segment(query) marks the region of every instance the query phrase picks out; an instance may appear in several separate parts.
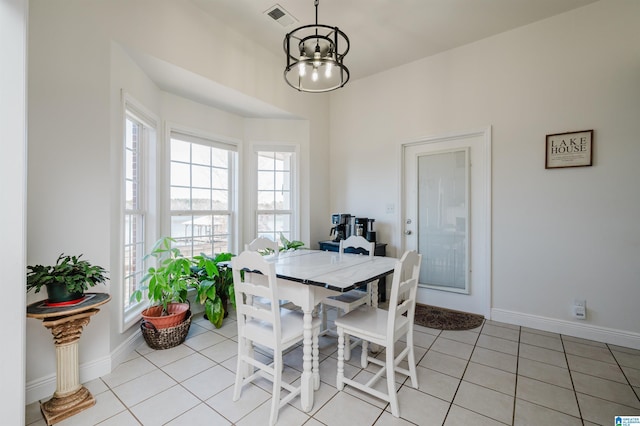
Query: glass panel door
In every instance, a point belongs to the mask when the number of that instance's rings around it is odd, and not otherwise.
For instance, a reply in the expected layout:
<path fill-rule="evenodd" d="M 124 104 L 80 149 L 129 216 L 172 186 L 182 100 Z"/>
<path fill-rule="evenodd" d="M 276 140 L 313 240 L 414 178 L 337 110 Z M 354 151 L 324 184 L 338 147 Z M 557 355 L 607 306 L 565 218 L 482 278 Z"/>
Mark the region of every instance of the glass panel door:
<path fill-rule="evenodd" d="M 464 293 L 469 293 L 469 228 L 469 154 L 468 149 L 434 153 L 418 156 L 418 249 L 423 255 L 420 277 L 420 284 L 428 288 Z"/>

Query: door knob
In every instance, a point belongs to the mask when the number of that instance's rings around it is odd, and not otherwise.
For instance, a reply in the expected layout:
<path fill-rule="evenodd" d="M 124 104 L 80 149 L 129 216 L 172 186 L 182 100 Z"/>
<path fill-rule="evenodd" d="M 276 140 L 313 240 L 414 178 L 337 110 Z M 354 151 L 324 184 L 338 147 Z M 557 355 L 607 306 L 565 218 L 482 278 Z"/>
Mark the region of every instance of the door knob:
<path fill-rule="evenodd" d="M 405 235 L 411 235 L 412 233 L 412 231 L 411 230 L 407 230 L 403 233 L 405 233 Z"/>

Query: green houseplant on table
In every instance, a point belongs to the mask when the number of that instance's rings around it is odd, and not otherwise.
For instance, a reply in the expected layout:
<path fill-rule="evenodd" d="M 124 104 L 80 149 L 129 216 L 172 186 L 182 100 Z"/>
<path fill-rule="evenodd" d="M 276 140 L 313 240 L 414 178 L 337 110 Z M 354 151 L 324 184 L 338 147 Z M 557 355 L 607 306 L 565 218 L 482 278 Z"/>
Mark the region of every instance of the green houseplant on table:
<path fill-rule="evenodd" d="M 27 266 L 27 292 L 34 290 L 35 294 L 41 290 L 42 286 L 46 287 L 48 296 L 47 303 L 51 304 L 64 303 L 71 303 L 82 298 L 85 291 L 98 284 L 104 284 L 108 278 L 106 270 L 100 266 L 92 265 L 89 261 L 80 259 L 82 255 L 74 256 L 65 255 L 62 253 L 58 258 L 54 265 L 43 265 Z"/>

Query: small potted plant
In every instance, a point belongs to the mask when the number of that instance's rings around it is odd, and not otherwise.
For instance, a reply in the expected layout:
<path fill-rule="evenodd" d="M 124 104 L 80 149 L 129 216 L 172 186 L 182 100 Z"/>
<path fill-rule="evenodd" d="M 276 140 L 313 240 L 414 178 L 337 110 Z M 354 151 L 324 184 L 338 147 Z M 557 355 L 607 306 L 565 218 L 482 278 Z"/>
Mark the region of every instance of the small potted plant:
<path fill-rule="evenodd" d="M 221 253 L 212 258 L 204 254 L 194 257 L 195 264 L 192 268 L 193 275 L 198 279 L 193 285 L 197 292 L 197 296 L 196 300 L 204 306 L 207 319 L 217 328 L 221 328 L 223 320 L 228 314 L 228 302 L 230 301 L 235 308 L 235 297 L 232 270 L 226 265 L 221 263 L 230 261 L 233 256 L 231 253 Z"/>
<path fill-rule="evenodd" d="M 80 300 L 88 288 L 104 282 L 108 279 L 107 272 L 102 266 L 92 265 L 89 261 L 80 259 L 82 255 L 74 256 L 65 255 L 61 253 L 54 265 L 43 265 L 27 266 L 27 292 L 34 290 L 37 294 L 43 285 L 47 288 L 47 304 L 51 305 L 58 304 L 69 304 Z"/>
<path fill-rule="evenodd" d="M 156 265 L 149 267 L 147 274 L 142 279 L 143 286 L 134 292 L 131 297 L 132 300 L 141 301 L 144 292 L 146 289 L 148 299 L 152 305 L 142 312 L 143 319 L 150 322 L 158 329 L 173 327 L 181 323 L 186 316 L 189 306 L 187 302 L 187 291 L 197 280 L 191 273 L 192 261 L 182 255 L 179 249 L 171 246 L 176 241 L 169 237 L 163 237 L 157 241 L 151 252 L 144 257 L 145 261 L 150 257 L 156 258 Z"/>
<path fill-rule="evenodd" d="M 298 240 L 294 240 L 290 241 L 285 237 L 284 236 L 282 232 L 280 234 L 280 239 L 282 247 L 281 246 L 280 251 L 293 251 L 304 248 L 304 242 Z"/>

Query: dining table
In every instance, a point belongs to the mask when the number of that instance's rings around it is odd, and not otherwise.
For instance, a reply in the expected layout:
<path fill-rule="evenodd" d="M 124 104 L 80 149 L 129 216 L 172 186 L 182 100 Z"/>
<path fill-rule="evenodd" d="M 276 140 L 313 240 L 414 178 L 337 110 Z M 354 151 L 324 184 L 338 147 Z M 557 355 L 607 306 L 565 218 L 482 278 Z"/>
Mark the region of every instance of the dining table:
<path fill-rule="evenodd" d="M 313 407 L 314 391 L 320 387 L 318 350 L 312 351 L 312 320 L 315 308 L 325 297 L 339 294 L 372 283 L 372 289 L 377 294 L 377 287 L 374 282 L 393 273 L 397 260 L 391 257 L 371 256 L 315 250 L 298 249 L 300 250 L 280 252 L 277 256 L 268 255 L 264 258 L 275 264 L 279 299 L 287 300 L 300 307 L 303 313 L 303 370 L 301 378 L 301 407 L 304 412 L 309 412 Z M 372 297 L 372 304 L 377 304 L 377 297 Z M 260 278 L 257 273 L 255 278 Z"/>

